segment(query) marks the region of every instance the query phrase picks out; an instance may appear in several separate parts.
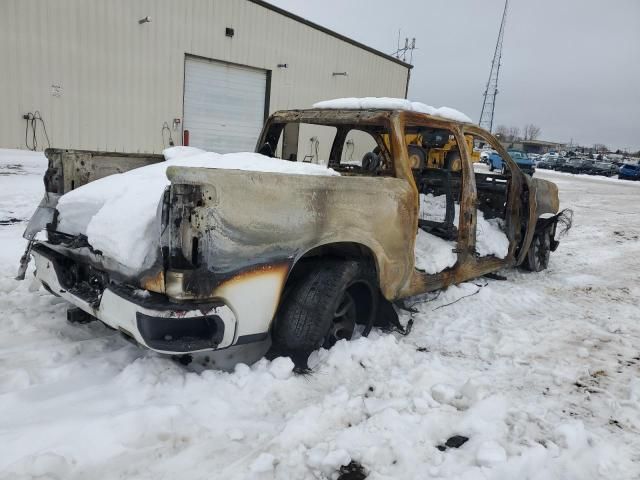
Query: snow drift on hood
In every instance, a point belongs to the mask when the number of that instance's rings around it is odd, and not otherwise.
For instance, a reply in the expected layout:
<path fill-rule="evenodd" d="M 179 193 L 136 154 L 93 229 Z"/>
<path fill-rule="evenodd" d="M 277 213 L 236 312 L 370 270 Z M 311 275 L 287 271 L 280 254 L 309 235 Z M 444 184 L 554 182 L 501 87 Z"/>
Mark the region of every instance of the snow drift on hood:
<path fill-rule="evenodd" d="M 286 161 L 248 152 L 221 155 L 191 147 L 178 146 L 164 150 L 165 161 L 160 163 L 109 176 L 90 183 L 68 193 L 61 197 L 58 204 L 59 219 L 58 230 L 71 235 L 86 235 L 91 246 L 106 256 L 135 271 L 150 265 L 155 259 L 161 228 L 156 221 L 157 209 L 165 188 L 170 183 L 166 176 L 166 169 L 170 166 L 186 166 L 307 175 L 339 175 L 339 173 L 322 165 Z"/>
<path fill-rule="evenodd" d="M 314 108 L 325 109 L 379 109 L 402 110 L 413 111 L 460 122 L 473 123 L 470 117 L 459 111 L 449 107 L 444 107 L 436 108 L 420 102 L 414 102 L 405 99 L 382 97 L 366 97 L 362 98 L 342 98 L 318 102 L 312 105 Z"/>

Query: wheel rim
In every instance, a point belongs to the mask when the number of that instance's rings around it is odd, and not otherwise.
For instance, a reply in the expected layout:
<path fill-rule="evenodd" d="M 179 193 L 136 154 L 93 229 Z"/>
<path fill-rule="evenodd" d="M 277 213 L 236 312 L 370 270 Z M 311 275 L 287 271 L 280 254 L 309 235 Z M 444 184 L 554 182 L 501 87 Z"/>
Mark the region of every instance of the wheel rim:
<path fill-rule="evenodd" d="M 325 339 L 324 344 L 325 348 L 329 348 L 334 345 L 337 341 L 344 339 L 350 340 L 353 335 L 356 326 L 357 316 L 357 309 L 355 300 L 349 290 L 345 290 L 342 297 L 337 306 L 333 316 L 329 331 Z"/>
<path fill-rule="evenodd" d="M 549 235 L 546 234 L 538 235 L 534 238 L 534 246 L 533 257 L 534 267 L 535 271 L 540 271 L 544 269 L 548 266 L 550 255 L 550 242 Z"/>

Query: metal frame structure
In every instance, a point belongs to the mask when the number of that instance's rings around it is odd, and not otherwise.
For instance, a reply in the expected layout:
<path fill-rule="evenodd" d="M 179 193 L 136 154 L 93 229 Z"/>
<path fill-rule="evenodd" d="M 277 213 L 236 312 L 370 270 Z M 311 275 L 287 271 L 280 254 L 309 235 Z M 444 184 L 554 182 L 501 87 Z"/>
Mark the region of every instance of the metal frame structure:
<path fill-rule="evenodd" d="M 505 0 L 505 4 L 502 17 L 500 28 L 492 62 L 489 76 L 484 93 L 484 99 L 479 122 L 480 126 L 490 132 L 492 132 L 494 114 L 496 98 L 498 93 L 498 81 L 501 62 L 503 40 L 508 6 L 508 0 Z"/>

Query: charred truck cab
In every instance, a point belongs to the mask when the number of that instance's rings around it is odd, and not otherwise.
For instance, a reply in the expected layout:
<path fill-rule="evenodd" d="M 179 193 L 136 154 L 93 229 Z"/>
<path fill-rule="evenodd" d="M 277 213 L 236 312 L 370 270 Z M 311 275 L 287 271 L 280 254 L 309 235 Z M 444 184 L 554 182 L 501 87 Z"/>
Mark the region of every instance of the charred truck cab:
<path fill-rule="evenodd" d="M 547 267 L 550 251 L 557 247 L 555 232 L 559 209 L 558 192 L 555 184 L 524 175 L 495 138 L 475 125 L 410 111 L 378 109 L 364 110 L 314 109 L 276 112 L 267 121 L 257 143 L 256 152 L 285 161 L 324 162 L 341 176 L 319 176 L 172 166 L 166 170 L 170 185 L 159 202 L 160 246 L 154 265 L 139 273 L 96 252 L 83 236 L 68 236 L 57 230 L 56 199 L 70 190 L 107 175 L 162 161 L 162 157 L 47 149 L 49 168 L 45 177 L 46 195 L 24 234 L 30 243 L 20 268 L 23 276 L 29 256 L 35 258 L 36 278 L 49 290 L 141 345 L 165 354 L 223 351 L 233 361 L 252 361 L 262 356 L 272 340 L 281 352 L 305 355 L 315 349 L 358 334 L 366 335 L 390 302 L 457 283 L 503 268 L 523 264 L 535 272 Z M 416 232 L 420 229 L 450 241 L 458 261 L 439 272 L 424 272 L 415 265 Z M 479 212 L 500 222 L 509 244 L 505 257 L 481 256 L 476 247 L 476 220 Z M 474 172 L 472 145 L 477 136 L 505 158 L 505 174 L 495 175 Z M 442 195 L 448 206 L 444 220 L 421 219 L 421 195 Z M 306 132 L 315 127 L 330 132 L 322 159 L 318 147 L 318 133 L 311 137 L 311 148 L 306 149 Z M 46 239 L 35 239 L 40 230 L 46 231 Z"/>

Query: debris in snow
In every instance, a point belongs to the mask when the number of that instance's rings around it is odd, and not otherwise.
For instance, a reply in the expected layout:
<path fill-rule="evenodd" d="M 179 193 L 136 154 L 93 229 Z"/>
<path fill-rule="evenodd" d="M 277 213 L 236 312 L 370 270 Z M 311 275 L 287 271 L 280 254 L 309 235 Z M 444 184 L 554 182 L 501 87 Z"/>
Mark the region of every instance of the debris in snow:
<path fill-rule="evenodd" d="M 255 153 L 235 153 L 223 155 L 207 152 L 191 147 L 172 147 L 164 151 L 166 161 L 100 179 L 69 192 L 61 197 L 58 204 L 59 219 L 58 230 L 71 235 L 86 235 L 91 246 L 106 256 L 135 271 L 152 264 L 155 259 L 160 235 L 160 227 L 157 221 L 157 211 L 164 189 L 169 183 L 165 173 L 168 166 L 198 167 L 307 175 L 340 175 L 333 170 L 321 165 L 301 162 L 293 162 L 272 158 Z"/>
<path fill-rule="evenodd" d="M 444 107 L 436 108 L 420 102 L 413 102 L 405 99 L 384 97 L 365 97 L 363 98 L 341 98 L 323 101 L 313 104 L 313 108 L 326 109 L 377 109 L 404 110 L 413 111 L 456 121 L 468 123 L 473 123 L 470 117 L 455 109 L 448 107 Z"/>
<path fill-rule="evenodd" d="M 469 439 L 468 437 L 460 435 L 454 435 L 447 440 L 444 445 L 438 445 L 436 448 L 441 451 L 445 451 L 448 448 L 459 448 L 466 443 Z"/>
<path fill-rule="evenodd" d="M 506 281 L 507 279 L 507 277 L 494 272 L 491 272 L 484 275 L 482 276 L 484 277 L 492 280 L 501 281 Z"/>
<path fill-rule="evenodd" d="M 479 466 L 487 467 L 491 467 L 506 461 L 507 457 L 505 450 L 501 445 L 494 441 L 486 441 L 480 445 L 476 453 L 476 461 Z"/>
<path fill-rule="evenodd" d="M 351 461 L 349 464 L 340 468 L 340 474 L 337 478 L 337 480 L 366 480 L 367 476 L 366 472 L 363 466 L 359 463 L 355 461 Z"/>
<path fill-rule="evenodd" d="M 433 309 L 434 311 L 451 305 L 456 303 L 464 299 L 475 295 L 479 293 L 481 289 L 487 286 L 488 282 L 484 284 L 471 283 L 467 283 L 459 284 L 463 286 L 466 285 L 473 285 L 477 288 L 471 293 L 457 297 L 455 300 L 448 303 L 443 303 L 439 305 Z M 446 290 L 449 290 L 460 286 L 456 285 L 454 285 L 447 288 Z"/>

